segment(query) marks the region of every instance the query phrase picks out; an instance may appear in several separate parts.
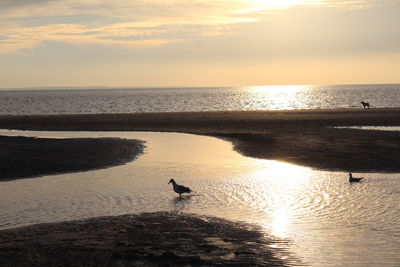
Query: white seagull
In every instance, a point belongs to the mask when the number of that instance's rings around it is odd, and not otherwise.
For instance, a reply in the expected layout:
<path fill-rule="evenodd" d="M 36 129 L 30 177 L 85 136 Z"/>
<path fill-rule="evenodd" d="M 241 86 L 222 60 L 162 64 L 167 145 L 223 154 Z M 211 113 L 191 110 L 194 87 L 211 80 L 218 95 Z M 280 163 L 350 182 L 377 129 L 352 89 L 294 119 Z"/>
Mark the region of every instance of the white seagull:
<path fill-rule="evenodd" d="M 352 177 L 352 173 L 349 173 L 349 181 L 350 183 L 355 182 L 360 182 L 363 178 L 364 177 L 358 178 Z"/>
<path fill-rule="evenodd" d="M 185 193 L 189 193 L 193 191 L 191 189 L 187 187 L 182 185 L 178 185 L 175 181 L 174 179 L 170 179 L 169 183 L 168 184 L 172 183 L 173 187 L 173 189 L 177 194 L 178 192 L 180 199 L 181 197 L 182 199 L 181 194 Z"/>

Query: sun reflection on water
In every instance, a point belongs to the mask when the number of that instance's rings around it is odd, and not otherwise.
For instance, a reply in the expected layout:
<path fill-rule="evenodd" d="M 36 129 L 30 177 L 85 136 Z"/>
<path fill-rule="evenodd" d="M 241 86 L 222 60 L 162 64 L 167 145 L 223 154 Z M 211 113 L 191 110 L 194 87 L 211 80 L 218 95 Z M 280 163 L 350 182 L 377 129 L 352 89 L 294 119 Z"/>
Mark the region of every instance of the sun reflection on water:
<path fill-rule="evenodd" d="M 253 109 L 282 109 L 283 106 L 286 109 L 291 109 L 300 105 L 301 102 L 305 100 L 304 96 L 308 91 L 310 87 L 306 85 L 287 85 L 283 86 L 259 86 L 247 87 L 248 92 L 244 96 L 246 105 L 247 105 Z"/>
<path fill-rule="evenodd" d="M 275 210 L 275 211 L 272 215 L 272 222 L 271 227 L 272 231 L 271 233 L 276 236 L 283 238 L 287 237 L 287 234 L 288 228 L 291 222 L 291 214 L 290 210 L 286 207 Z"/>
<path fill-rule="evenodd" d="M 265 225 L 267 225 L 273 235 L 283 238 L 288 237 L 289 229 L 293 221 L 293 217 L 298 213 L 307 212 L 299 210 L 301 205 L 297 203 L 299 199 L 302 199 L 309 187 L 310 184 L 312 169 L 277 161 L 264 161 L 264 169 L 256 172 L 252 175 L 261 179 L 266 179 L 259 185 L 265 187 L 265 191 L 269 199 L 264 201 L 266 202 L 257 204 L 264 209 L 265 219 Z"/>
<path fill-rule="evenodd" d="M 253 91 L 258 92 L 272 91 L 275 92 L 294 92 L 306 89 L 310 86 L 304 85 L 276 85 L 274 86 L 257 86 L 247 87 Z"/>

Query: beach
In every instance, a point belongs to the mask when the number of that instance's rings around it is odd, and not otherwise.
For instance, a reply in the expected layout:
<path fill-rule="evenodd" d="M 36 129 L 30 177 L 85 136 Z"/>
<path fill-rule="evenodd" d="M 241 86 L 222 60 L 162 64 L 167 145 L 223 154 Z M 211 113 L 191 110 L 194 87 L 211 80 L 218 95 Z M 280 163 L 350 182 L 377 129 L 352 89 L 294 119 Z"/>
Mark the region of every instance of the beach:
<path fill-rule="evenodd" d="M 369 131 L 333 128 L 337 126 L 396 126 L 400 125 L 400 109 L 350 109 L 346 110 L 310 110 L 288 111 L 243 112 L 150 113 L 136 114 L 57 115 L 49 116 L 0 116 L 0 127 L 8 129 L 63 131 L 154 131 L 190 133 L 213 136 L 231 141 L 238 152 L 248 156 L 269 159 L 275 159 L 320 169 L 343 171 L 384 172 L 399 172 L 399 132 Z M 270 237 L 255 225 L 232 222 L 216 218 L 178 213 L 145 213 L 145 214 L 95 218 L 81 221 L 44 224 L 0 231 L 2 242 L 0 249 L 1 258 L 7 259 L 5 265 L 105 265 L 202 266 L 245 265 L 270 266 L 301 265 L 299 261 L 292 259 L 289 252 L 273 248 L 285 241 Z M 114 159 L 127 154 L 120 151 L 127 145 L 139 151 L 130 160 L 140 155 L 142 143 L 128 143 L 122 139 L 114 139 L 99 151 L 99 157 L 112 146 L 120 147 L 112 157 L 103 157 L 103 167 L 124 162 Z M 81 154 L 90 154 L 100 144 L 110 139 L 70 139 L 79 143 L 74 147 L 64 139 L 59 139 L 52 148 L 63 149 L 68 146 L 72 151 L 85 144 Z M 39 153 L 48 164 L 52 165 L 60 159 Z M 27 156 L 25 152 L 11 151 L 11 146 L 8 152 L 3 149 L 3 154 L 12 153 L 15 158 Z M 78 171 L 65 164 L 58 172 Z M 24 146 L 26 139 L 19 137 L 12 142 Z M 30 141 L 46 142 L 45 138 Z"/>
<path fill-rule="evenodd" d="M 0 0 L 0 262 L 0 266 L 315 266 L 400 266 L 400 29 L 399 25 L 400 0 L 347 0 L 339 1 L 317 0 L 234 1 L 220 0 L 167 1 L 43 0 Z"/>
<path fill-rule="evenodd" d="M 379 131 L 363 131 L 352 129 L 339 129 L 333 127 L 344 126 L 400 126 L 400 109 L 342 109 L 340 110 L 315 110 L 208 112 L 158 113 L 106 114 L 63 115 L 19 116 L 0 116 L 0 128 L 26 130 L 71 131 L 152 131 L 188 133 L 214 136 L 226 139 L 232 142 L 235 150 L 245 155 L 258 158 L 279 160 L 320 169 L 350 172 L 398 172 L 400 168 L 400 155 L 399 132 Z"/>

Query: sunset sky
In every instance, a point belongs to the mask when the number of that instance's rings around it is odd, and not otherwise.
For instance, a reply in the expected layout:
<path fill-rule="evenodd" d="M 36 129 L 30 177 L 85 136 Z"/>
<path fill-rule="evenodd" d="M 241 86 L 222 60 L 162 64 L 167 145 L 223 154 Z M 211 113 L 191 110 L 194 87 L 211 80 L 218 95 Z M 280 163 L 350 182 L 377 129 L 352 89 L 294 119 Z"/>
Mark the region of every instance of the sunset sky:
<path fill-rule="evenodd" d="M 400 0 L 203 0 L 0 0 L 0 88 L 52 86 L 220 86 L 300 84 L 400 83 Z"/>

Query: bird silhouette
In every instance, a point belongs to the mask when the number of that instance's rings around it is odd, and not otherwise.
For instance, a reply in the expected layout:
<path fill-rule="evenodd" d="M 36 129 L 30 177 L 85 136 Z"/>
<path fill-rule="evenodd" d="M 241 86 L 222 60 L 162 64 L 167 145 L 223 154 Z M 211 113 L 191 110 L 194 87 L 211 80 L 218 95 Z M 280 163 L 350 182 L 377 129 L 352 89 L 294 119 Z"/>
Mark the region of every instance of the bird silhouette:
<path fill-rule="evenodd" d="M 352 176 L 352 173 L 349 173 L 349 181 L 350 183 L 355 182 L 360 182 L 363 178 L 364 177 L 357 178 Z"/>
<path fill-rule="evenodd" d="M 169 183 L 168 184 L 172 183 L 174 192 L 178 193 L 180 198 L 182 198 L 181 194 L 182 195 L 184 193 L 189 193 L 193 191 L 188 187 L 181 185 L 177 184 L 174 179 L 170 179 Z"/>

